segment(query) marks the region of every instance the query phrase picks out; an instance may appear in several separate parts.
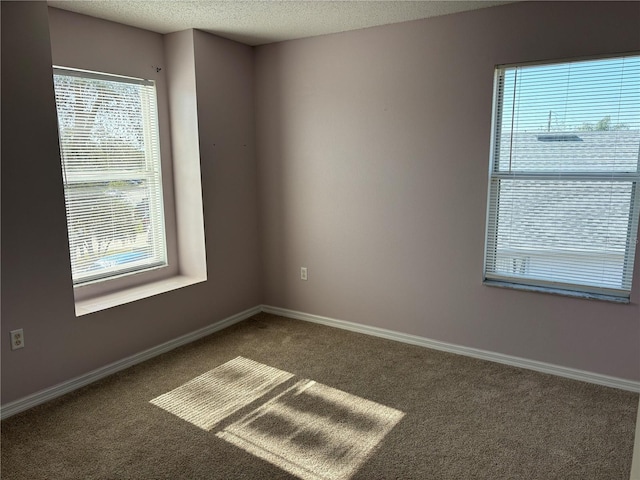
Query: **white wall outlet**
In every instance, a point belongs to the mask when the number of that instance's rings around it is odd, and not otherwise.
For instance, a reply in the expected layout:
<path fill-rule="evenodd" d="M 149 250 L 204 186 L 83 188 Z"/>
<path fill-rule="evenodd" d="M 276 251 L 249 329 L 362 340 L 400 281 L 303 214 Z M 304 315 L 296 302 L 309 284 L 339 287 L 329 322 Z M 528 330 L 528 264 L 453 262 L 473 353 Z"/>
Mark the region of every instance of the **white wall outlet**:
<path fill-rule="evenodd" d="M 11 346 L 12 350 L 14 350 L 19 349 L 24 347 L 24 336 L 23 329 L 15 329 L 17 330 L 10 331 Z"/>
<path fill-rule="evenodd" d="M 300 276 L 301 280 L 305 280 L 305 282 L 308 278 L 307 271 L 307 267 L 301 267 L 300 274 Z"/>

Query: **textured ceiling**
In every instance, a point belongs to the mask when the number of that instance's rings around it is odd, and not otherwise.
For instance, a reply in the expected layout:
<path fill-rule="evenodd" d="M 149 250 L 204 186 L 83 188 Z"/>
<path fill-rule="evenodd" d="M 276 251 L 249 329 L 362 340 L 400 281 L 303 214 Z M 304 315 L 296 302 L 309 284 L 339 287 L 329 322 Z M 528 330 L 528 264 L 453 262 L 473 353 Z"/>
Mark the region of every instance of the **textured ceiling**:
<path fill-rule="evenodd" d="M 442 15 L 498 5 L 512 2 L 498 1 L 363 1 L 283 1 L 273 0 L 251 1 L 226 1 L 104 0 L 65 1 L 51 0 L 47 3 L 54 7 L 125 24 L 165 34 L 190 28 L 196 28 L 249 45 L 255 45 L 345 31 Z"/>

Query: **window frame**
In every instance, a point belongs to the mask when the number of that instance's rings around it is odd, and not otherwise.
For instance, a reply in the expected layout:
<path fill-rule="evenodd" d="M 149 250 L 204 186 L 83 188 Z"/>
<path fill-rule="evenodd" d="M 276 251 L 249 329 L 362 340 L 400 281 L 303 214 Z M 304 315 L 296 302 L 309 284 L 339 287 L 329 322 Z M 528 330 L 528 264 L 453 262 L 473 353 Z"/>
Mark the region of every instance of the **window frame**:
<path fill-rule="evenodd" d="M 133 288 L 142 287 L 177 276 L 179 271 L 177 262 L 176 243 L 176 228 L 173 192 L 173 177 L 171 156 L 164 155 L 169 151 L 164 144 L 162 132 L 163 128 L 161 124 L 163 120 L 160 114 L 161 104 L 166 108 L 166 94 L 159 89 L 156 80 L 137 76 L 83 69 L 59 65 L 52 65 L 52 75 L 58 71 L 67 72 L 80 77 L 117 81 L 121 81 L 126 83 L 153 84 L 155 90 L 157 141 L 160 169 L 160 175 L 159 184 L 162 191 L 161 199 L 163 214 L 164 244 L 166 263 L 159 265 L 151 265 L 142 268 L 124 269 L 111 275 L 99 276 L 79 282 L 73 281 L 74 296 L 76 301 L 76 309 L 78 315 L 78 302 L 85 302 L 95 298 L 99 300 L 102 296 L 113 294 L 124 295 Z"/>
<path fill-rule="evenodd" d="M 500 180 L 540 180 L 561 179 L 565 181 L 615 181 L 630 182 L 631 188 L 627 238 L 631 239 L 636 235 L 636 242 L 627 242 L 625 249 L 624 258 L 631 258 L 630 262 L 623 262 L 622 278 L 628 278 L 631 286 L 633 281 L 634 263 L 638 261 L 638 241 L 640 234 L 632 231 L 634 223 L 639 225 L 640 209 L 640 157 L 638 161 L 638 167 L 635 173 L 610 171 L 604 172 L 569 172 L 558 170 L 549 173 L 535 172 L 501 172 L 499 164 L 499 139 L 502 135 L 503 100 L 500 96 L 504 89 L 504 71 L 508 68 L 538 66 L 549 66 L 558 64 L 583 61 L 612 59 L 629 56 L 637 56 L 640 52 L 627 52 L 618 54 L 555 60 L 496 65 L 494 72 L 490 151 L 490 157 L 488 174 L 487 203 L 485 225 L 485 243 L 483 263 L 483 284 L 493 286 L 603 300 L 621 303 L 629 303 L 632 287 L 627 290 L 593 286 L 557 281 L 518 277 L 495 273 L 496 255 L 492 256 L 494 266 L 491 272 L 489 250 L 497 246 L 499 214 Z"/>

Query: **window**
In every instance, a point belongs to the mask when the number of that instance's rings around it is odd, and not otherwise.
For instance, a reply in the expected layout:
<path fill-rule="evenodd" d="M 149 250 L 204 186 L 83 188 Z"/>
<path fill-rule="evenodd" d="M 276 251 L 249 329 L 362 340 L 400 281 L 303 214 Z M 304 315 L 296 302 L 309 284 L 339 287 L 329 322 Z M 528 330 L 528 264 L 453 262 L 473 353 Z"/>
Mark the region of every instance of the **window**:
<path fill-rule="evenodd" d="M 166 266 L 167 262 L 155 85 L 153 81 L 54 67 L 54 82 L 58 119 L 73 284 L 78 286 L 123 275 Z"/>
<path fill-rule="evenodd" d="M 630 295 L 640 207 L 640 55 L 614 58 L 535 65 L 504 66 L 496 68 L 491 161 L 489 184 L 484 278 L 486 283 L 535 289 L 539 288 L 628 302 Z"/>

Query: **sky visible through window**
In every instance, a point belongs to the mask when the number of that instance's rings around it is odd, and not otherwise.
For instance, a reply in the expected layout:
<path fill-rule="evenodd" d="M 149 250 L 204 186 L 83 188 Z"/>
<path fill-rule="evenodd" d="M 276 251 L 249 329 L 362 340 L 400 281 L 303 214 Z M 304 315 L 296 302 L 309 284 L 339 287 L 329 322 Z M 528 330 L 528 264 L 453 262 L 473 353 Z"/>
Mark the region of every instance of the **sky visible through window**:
<path fill-rule="evenodd" d="M 605 129 L 640 130 L 640 56 L 634 56 L 543 65 L 522 66 L 505 71 L 503 102 L 506 107 L 502 115 L 502 131 L 509 130 L 513 121 L 514 132 L 523 132 L 590 131 L 598 128 Z M 517 80 L 517 91 L 513 86 Z"/>
<path fill-rule="evenodd" d="M 598 60 L 569 62 L 546 65 L 533 65 L 503 68 L 498 94 L 501 100 L 498 116 L 499 127 L 496 132 L 496 168 L 500 171 L 638 172 L 638 146 L 640 142 L 640 56 Z"/>

